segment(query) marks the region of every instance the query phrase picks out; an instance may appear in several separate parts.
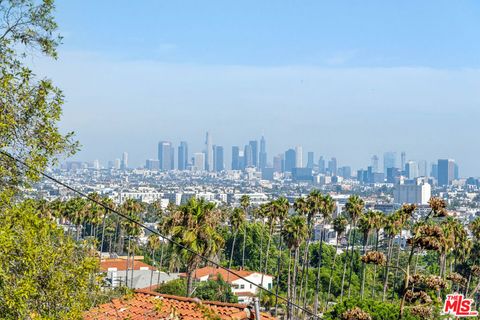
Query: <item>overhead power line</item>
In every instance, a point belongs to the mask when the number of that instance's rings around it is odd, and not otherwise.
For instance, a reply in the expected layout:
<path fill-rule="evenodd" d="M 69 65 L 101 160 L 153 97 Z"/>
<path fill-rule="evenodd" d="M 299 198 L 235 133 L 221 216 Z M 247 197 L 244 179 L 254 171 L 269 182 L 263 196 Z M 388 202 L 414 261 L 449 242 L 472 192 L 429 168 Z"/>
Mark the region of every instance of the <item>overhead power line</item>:
<path fill-rule="evenodd" d="M 61 181 L 54 177 L 35 168 L 18 158 L 3 150 L 0 150 L 0 154 L 1 154 L 11 159 L 25 167 L 56 183 L 77 194 L 93 202 L 107 210 L 139 226 L 140 227 L 153 233 L 186 251 L 195 255 L 218 268 L 224 270 L 229 273 L 266 292 L 285 302 L 289 305 L 302 311 L 309 315 L 318 319 L 318 316 L 314 314 L 309 310 L 299 305 L 292 302 L 268 289 L 249 280 L 232 270 L 222 266 L 209 258 L 202 255 L 174 240 L 162 234 L 157 229 L 153 229 L 142 223 L 137 221 L 130 217 L 108 206 L 85 193 Z"/>

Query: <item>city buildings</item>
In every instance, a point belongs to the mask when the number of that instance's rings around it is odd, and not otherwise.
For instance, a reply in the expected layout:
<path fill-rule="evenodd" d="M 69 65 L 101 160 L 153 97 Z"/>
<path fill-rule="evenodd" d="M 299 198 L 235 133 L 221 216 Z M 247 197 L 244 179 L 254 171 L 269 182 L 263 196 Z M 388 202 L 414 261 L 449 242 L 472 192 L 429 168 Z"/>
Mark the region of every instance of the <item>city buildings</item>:
<path fill-rule="evenodd" d="M 451 159 L 439 159 L 438 162 L 437 167 L 438 183 L 440 186 L 444 186 L 449 185 L 451 184 L 455 177 L 455 161 Z"/>
<path fill-rule="evenodd" d="M 178 164 L 177 166 L 178 170 L 186 170 L 188 167 L 188 145 L 186 141 L 181 141 L 179 146 L 178 149 L 178 155 L 177 160 L 178 158 Z"/>
<path fill-rule="evenodd" d="M 431 197 L 431 186 L 426 182 L 420 178 L 416 179 L 404 181 L 400 181 L 400 183 L 395 186 L 394 191 L 394 202 L 398 204 L 402 204 L 407 203 L 412 204 L 427 205 Z"/>
<path fill-rule="evenodd" d="M 205 162 L 204 169 L 208 171 L 214 171 L 214 167 L 213 162 L 214 164 L 213 153 L 212 138 L 208 131 L 206 134 L 205 145 Z"/>
<path fill-rule="evenodd" d="M 174 168 L 174 149 L 172 143 L 168 141 L 162 141 L 158 143 L 158 157 L 160 170 L 173 170 Z"/>

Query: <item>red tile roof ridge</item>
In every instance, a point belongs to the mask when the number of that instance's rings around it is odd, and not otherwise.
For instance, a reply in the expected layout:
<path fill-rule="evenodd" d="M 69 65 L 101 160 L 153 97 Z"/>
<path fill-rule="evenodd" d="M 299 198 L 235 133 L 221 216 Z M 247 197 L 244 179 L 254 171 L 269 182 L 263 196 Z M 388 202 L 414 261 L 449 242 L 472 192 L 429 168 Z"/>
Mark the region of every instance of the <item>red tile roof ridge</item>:
<path fill-rule="evenodd" d="M 242 309 L 248 308 L 249 307 L 245 304 L 235 303 L 231 303 L 215 301 L 201 300 L 197 298 L 184 297 L 173 295 L 163 294 L 156 292 L 148 290 L 143 289 L 139 289 L 134 291 L 137 293 L 140 293 L 148 295 L 157 296 L 169 299 L 173 299 L 186 302 L 190 302 L 199 303 L 218 306 L 231 307 Z"/>

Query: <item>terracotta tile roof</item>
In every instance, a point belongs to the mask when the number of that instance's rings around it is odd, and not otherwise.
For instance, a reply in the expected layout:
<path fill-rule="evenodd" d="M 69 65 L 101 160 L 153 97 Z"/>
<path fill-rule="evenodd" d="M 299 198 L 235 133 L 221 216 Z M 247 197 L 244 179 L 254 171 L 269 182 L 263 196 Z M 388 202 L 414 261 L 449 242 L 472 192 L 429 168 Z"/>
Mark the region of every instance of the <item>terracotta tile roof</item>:
<path fill-rule="evenodd" d="M 209 279 L 214 280 L 216 279 L 218 274 L 220 274 L 224 280 L 230 283 L 240 278 L 239 277 L 229 272 L 224 269 L 208 266 L 206 267 L 194 270 L 194 276 L 197 280 L 203 277 L 208 276 Z M 252 274 L 257 273 L 262 274 L 256 271 L 238 270 L 231 270 L 242 277 L 246 277 Z M 186 277 L 186 274 L 180 274 L 181 277 Z"/>
<path fill-rule="evenodd" d="M 85 320 L 108 320 L 127 319 L 134 320 L 138 319 L 147 320 L 182 319 L 188 320 L 203 319 L 212 319 L 212 316 L 217 316 L 223 320 L 245 320 L 256 319 L 253 310 L 244 304 L 237 304 L 207 301 L 203 301 L 193 298 L 188 298 L 162 294 L 144 290 L 137 290 L 133 297 L 122 299 L 114 299 L 109 303 L 98 306 L 86 312 L 83 318 Z M 261 319 L 270 320 L 275 318 L 267 314 L 262 313 Z"/>
<path fill-rule="evenodd" d="M 123 259 L 102 259 L 100 263 L 100 271 L 104 272 L 108 271 L 109 268 L 117 268 L 117 271 L 125 271 L 127 268 L 127 261 Z M 148 270 L 156 270 L 156 268 L 141 261 L 133 261 L 133 266 L 134 270 L 139 270 L 142 268 L 148 268 Z M 129 268 L 131 271 L 132 267 L 132 261 L 129 261 Z"/>

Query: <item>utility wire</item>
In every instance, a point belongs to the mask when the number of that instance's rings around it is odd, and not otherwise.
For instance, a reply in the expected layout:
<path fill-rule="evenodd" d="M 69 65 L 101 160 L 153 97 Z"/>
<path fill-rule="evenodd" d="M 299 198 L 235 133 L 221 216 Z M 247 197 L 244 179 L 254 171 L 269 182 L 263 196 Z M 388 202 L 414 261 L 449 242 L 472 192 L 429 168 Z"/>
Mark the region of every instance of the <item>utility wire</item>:
<path fill-rule="evenodd" d="M 307 309 L 294 303 L 270 290 L 263 287 L 247 279 L 234 271 L 231 270 L 198 253 L 193 250 L 188 248 L 176 241 L 162 234 L 157 230 L 151 228 L 142 223 L 137 221 L 130 217 L 108 206 L 85 193 L 57 179 L 52 176 L 37 169 L 31 166 L 24 161 L 17 158 L 4 150 L 0 150 L 0 154 L 1 154 L 19 163 L 25 167 L 56 183 L 77 194 L 99 205 L 105 209 L 112 212 L 144 229 L 149 231 L 155 234 L 186 251 L 195 255 L 207 262 L 234 275 L 259 289 L 264 291 L 287 303 L 287 307 L 289 305 L 294 307 L 317 319 L 317 316 Z"/>

